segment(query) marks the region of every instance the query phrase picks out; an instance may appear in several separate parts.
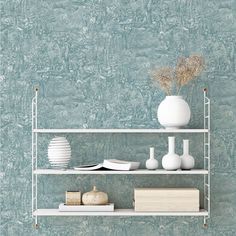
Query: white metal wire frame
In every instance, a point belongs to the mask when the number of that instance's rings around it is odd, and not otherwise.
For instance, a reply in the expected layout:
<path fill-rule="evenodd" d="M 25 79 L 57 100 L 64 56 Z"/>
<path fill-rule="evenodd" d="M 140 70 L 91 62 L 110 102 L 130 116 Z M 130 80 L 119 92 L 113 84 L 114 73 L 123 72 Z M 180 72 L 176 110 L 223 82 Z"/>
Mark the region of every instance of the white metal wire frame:
<path fill-rule="evenodd" d="M 33 217 L 35 221 L 35 225 L 36 229 L 38 227 L 37 220 L 37 216 L 34 216 L 34 211 L 37 210 L 37 175 L 34 174 L 34 170 L 37 170 L 37 132 L 34 132 L 34 129 L 37 129 L 37 102 L 38 92 L 38 88 L 36 88 L 35 91 L 35 96 L 32 100 L 32 217 Z"/>
<path fill-rule="evenodd" d="M 204 169 L 208 170 L 208 174 L 206 175 L 204 175 L 204 210 L 205 208 L 208 212 L 208 216 L 204 216 L 204 226 L 207 226 L 207 219 L 211 218 L 210 217 L 210 100 L 207 96 L 207 89 L 204 89 L 204 129 L 208 129 L 208 133 L 204 133 Z"/>

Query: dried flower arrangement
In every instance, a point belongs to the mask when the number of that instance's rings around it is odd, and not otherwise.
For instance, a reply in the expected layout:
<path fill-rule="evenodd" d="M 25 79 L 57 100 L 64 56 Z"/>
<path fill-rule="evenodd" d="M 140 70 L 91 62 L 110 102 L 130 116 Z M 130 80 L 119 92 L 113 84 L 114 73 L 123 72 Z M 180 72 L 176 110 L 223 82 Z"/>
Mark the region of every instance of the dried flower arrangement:
<path fill-rule="evenodd" d="M 159 85 L 161 89 L 163 89 L 167 95 L 172 95 L 174 90 L 178 95 L 179 93 L 181 88 L 192 80 L 194 80 L 202 71 L 204 67 L 204 60 L 202 56 L 196 55 L 192 55 L 188 57 L 187 58 L 183 57 L 178 58 L 177 64 L 175 68 L 168 67 L 164 67 L 159 69 L 155 69 L 151 72 L 151 76 L 155 83 Z"/>

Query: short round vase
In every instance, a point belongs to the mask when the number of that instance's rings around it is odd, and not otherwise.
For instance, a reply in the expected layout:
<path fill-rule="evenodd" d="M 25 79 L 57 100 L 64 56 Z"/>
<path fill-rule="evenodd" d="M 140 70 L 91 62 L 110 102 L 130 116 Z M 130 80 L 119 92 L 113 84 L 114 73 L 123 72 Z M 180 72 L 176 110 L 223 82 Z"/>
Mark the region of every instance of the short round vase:
<path fill-rule="evenodd" d="M 108 203 L 108 197 L 107 193 L 101 192 L 97 190 L 96 186 L 94 186 L 92 191 L 88 192 L 83 194 L 82 199 L 83 204 L 86 205 L 104 205 Z"/>
<path fill-rule="evenodd" d="M 179 169 L 181 165 L 181 160 L 179 156 L 180 155 L 175 154 L 175 137 L 168 137 L 168 143 L 169 149 L 168 154 L 165 155 L 162 159 L 162 165 L 165 170 L 167 170 L 171 171 Z"/>
<path fill-rule="evenodd" d="M 194 168 L 195 163 L 194 159 L 189 153 L 189 140 L 183 140 L 183 154 L 184 155 L 180 156 L 181 160 L 181 169 L 185 170 L 189 170 Z"/>
<path fill-rule="evenodd" d="M 181 97 L 183 96 L 166 96 L 166 97 L 160 104 L 158 108 L 157 115 L 157 116 L 159 123 L 167 129 L 177 129 L 188 124 L 190 120 L 191 112 L 189 106 L 186 101 Z"/>
<path fill-rule="evenodd" d="M 154 170 L 158 168 L 158 161 L 157 160 L 153 158 L 154 159 L 149 158 L 146 162 L 146 168 L 150 170 Z"/>

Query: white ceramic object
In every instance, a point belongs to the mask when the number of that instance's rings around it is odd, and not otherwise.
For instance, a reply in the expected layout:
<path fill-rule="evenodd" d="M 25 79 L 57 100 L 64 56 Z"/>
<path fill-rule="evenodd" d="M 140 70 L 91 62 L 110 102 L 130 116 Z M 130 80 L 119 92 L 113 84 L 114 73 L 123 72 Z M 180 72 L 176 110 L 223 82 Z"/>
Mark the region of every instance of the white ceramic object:
<path fill-rule="evenodd" d="M 155 159 L 154 154 L 154 148 L 152 147 L 150 147 L 150 157 L 146 162 L 146 168 L 150 170 L 154 170 L 158 168 L 158 161 Z"/>
<path fill-rule="evenodd" d="M 162 159 L 162 165 L 165 170 L 176 170 L 180 168 L 181 164 L 181 160 L 179 156 L 175 152 L 175 137 L 168 137 L 168 144 L 169 148 L 168 152 Z"/>
<path fill-rule="evenodd" d="M 159 123 L 167 129 L 177 129 L 188 124 L 190 119 L 191 114 L 189 106 L 186 101 L 181 97 L 183 96 L 166 96 L 166 97 L 160 104 L 158 108 L 157 115 L 157 116 Z"/>
<path fill-rule="evenodd" d="M 179 158 L 181 158 L 181 169 L 185 170 L 189 170 L 194 168 L 195 162 L 194 158 L 189 154 L 189 140 L 183 140 L 183 155 Z"/>
<path fill-rule="evenodd" d="M 58 159 L 60 158 L 61 159 L 70 159 L 71 155 L 72 154 L 62 154 L 64 153 L 58 154 L 52 154 L 48 153 L 48 154 L 50 157 L 50 159 L 55 159 L 53 158 Z"/>
<path fill-rule="evenodd" d="M 48 148 L 48 158 L 50 163 L 53 168 L 67 168 L 69 162 L 71 158 L 71 148 L 69 143 L 65 137 L 54 137 L 50 142 Z"/>
<path fill-rule="evenodd" d="M 84 193 L 82 197 L 82 201 L 84 205 L 104 205 L 108 203 L 108 195 L 106 193 L 98 191 L 96 187 L 97 186 L 94 186 L 92 191 L 85 193 Z"/>
<path fill-rule="evenodd" d="M 65 203 L 61 203 L 59 206 L 59 211 L 62 212 L 95 212 L 113 212 L 114 210 L 114 203 L 110 203 L 105 205 L 66 205 Z"/>

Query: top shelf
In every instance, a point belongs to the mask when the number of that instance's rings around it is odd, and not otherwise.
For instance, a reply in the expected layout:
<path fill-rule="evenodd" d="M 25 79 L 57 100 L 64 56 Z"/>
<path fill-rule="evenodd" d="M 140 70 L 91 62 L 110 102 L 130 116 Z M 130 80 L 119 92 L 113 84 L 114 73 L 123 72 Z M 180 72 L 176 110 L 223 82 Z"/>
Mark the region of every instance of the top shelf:
<path fill-rule="evenodd" d="M 38 133 L 154 133 L 152 134 L 157 133 L 207 133 L 208 131 L 208 129 L 33 129 L 33 132 Z"/>

